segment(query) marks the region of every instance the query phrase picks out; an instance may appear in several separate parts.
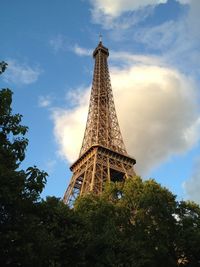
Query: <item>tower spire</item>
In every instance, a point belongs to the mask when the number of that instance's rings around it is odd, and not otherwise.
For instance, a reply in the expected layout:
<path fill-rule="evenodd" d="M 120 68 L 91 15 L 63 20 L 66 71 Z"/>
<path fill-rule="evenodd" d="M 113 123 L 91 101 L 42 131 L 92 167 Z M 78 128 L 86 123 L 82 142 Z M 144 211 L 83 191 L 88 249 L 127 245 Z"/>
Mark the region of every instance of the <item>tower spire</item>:
<path fill-rule="evenodd" d="M 109 55 L 109 52 L 107 48 L 103 46 L 101 41 L 94 51 L 93 54 L 95 61 L 93 80 L 90 101 L 88 116 L 87 121 L 86 128 L 81 149 L 80 154 L 81 155 L 90 147 L 95 144 L 97 144 L 120 153 L 127 155 L 126 149 L 124 144 L 120 130 L 115 108 L 112 91 L 109 72 L 108 68 L 107 59 Z"/>
<path fill-rule="evenodd" d="M 116 113 L 114 102 L 109 73 L 107 59 L 109 55 L 109 50 L 102 45 L 102 41 L 100 41 L 93 53 L 93 57 L 95 61 L 93 79 L 90 99 L 88 116 L 82 145 L 78 159 L 70 168 L 73 173 L 70 183 L 64 195 L 64 202 L 70 204 L 75 200 L 78 195 L 83 195 L 92 192 L 96 194 L 101 194 L 104 188 L 104 183 L 107 181 L 124 181 L 127 177 L 135 175 L 133 167 L 136 161 L 128 155 L 123 141 Z"/>
<path fill-rule="evenodd" d="M 100 32 L 99 37 L 99 42 L 102 43 L 102 34 Z"/>

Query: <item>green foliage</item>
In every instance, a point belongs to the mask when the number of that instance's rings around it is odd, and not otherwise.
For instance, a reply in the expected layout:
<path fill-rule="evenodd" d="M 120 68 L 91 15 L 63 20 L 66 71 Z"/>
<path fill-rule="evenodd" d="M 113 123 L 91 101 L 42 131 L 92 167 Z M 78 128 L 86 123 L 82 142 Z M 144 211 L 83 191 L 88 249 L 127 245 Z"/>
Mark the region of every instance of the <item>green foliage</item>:
<path fill-rule="evenodd" d="M 75 214 L 73 210 L 69 209 L 68 206 L 64 205 L 62 201 L 54 197 L 47 197 L 46 201 L 42 201 L 40 208 L 40 216 L 41 223 L 46 230 L 51 241 L 47 252 L 48 258 L 47 256 L 46 266 L 82 266 L 82 262 L 84 261 L 83 256 L 84 244 L 83 240 L 84 228 L 82 222 L 77 214 Z"/>
<path fill-rule="evenodd" d="M 85 250 L 87 261 L 86 266 L 164 266 L 176 266 L 177 260 L 174 247 L 176 222 L 174 215 L 176 211 L 176 204 L 175 197 L 167 189 L 163 188 L 153 180 L 143 182 L 140 177 L 132 177 L 124 183 L 112 183 L 108 185 L 102 196 L 97 196 L 89 195 L 79 199 L 75 206 L 75 212 L 79 213 L 85 222 L 85 226 L 87 235 L 87 240 Z M 98 265 L 94 264 L 98 261 Z"/>
<path fill-rule="evenodd" d="M 34 261 L 35 250 L 37 237 L 37 230 L 40 231 L 39 224 L 39 219 L 37 215 L 38 201 L 40 198 L 40 194 L 46 182 L 47 173 L 41 171 L 36 167 L 30 167 L 26 170 L 20 170 L 20 165 L 25 157 L 25 152 L 28 142 L 28 141 L 25 137 L 28 128 L 22 125 L 21 124 L 22 115 L 16 114 L 12 114 L 12 110 L 11 106 L 12 102 L 12 92 L 8 89 L 2 89 L 0 92 L 0 241 L 0 255 L 0 266 L 34 266 L 29 264 L 30 260 Z M 4 61 L 0 65 L 0 74 L 4 71 L 7 65 Z"/>
<path fill-rule="evenodd" d="M 2 74 L 6 69 L 8 65 L 6 62 L 2 61 L 1 63 L 0 61 L 0 74 Z"/>
<path fill-rule="evenodd" d="M 83 266 L 118 266 L 119 262 L 120 246 L 121 226 L 119 213 L 119 209 L 114 205 L 102 197 L 100 197 L 93 195 L 89 195 L 83 198 L 80 198 L 76 204 L 75 213 L 78 214 L 84 226 L 84 234 L 83 238 L 84 242 L 84 257 L 85 261 Z"/>
<path fill-rule="evenodd" d="M 85 232 L 84 239 L 85 245 L 84 252 L 86 261 L 84 266 L 130 266 L 143 267 L 150 266 L 154 267 L 159 266 L 167 267 L 180 266 L 199 266 L 200 262 L 200 252 L 199 248 L 200 238 L 200 208 L 197 204 L 190 202 L 180 202 L 176 201 L 176 197 L 168 190 L 157 183 L 153 180 L 142 181 L 142 178 L 136 176 L 125 181 L 125 183 L 113 183 L 106 185 L 106 189 L 101 196 L 89 195 L 78 199 L 75 205 L 74 211 L 79 214 L 80 218 L 84 223 Z"/>
<path fill-rule="evenodd" d="M 12 92 L 8 89 L 2 89 L 0 92 L 0 145 L 1 143 L 0 150 L 0 161 L 1 167 L 14 170 L 19 167 L 20 162 L 24 159 L 25 155 L 25 151 L 28 141 L 24 136 L 27 132 L 28 128 L 20 124 L 22 116 L 18 114 L 13 115 L 11 107 L 12 99 Z"/>
<path fill-rule="evenodd" d="M 181 201 L 178 205 L 178 215 L 177 224 L 178 228 L 177 251 L 182 262 L 183 263 L 179 265 L 181 266 L 191 266 L 196 267 L 200 266 L 200 245 L 199 247 L 200 241 L 200 208 L 196 203 L 188 201 L 187 202 L 183 201 Z M 184 265 L 186 261 L 187 265 Z"/>

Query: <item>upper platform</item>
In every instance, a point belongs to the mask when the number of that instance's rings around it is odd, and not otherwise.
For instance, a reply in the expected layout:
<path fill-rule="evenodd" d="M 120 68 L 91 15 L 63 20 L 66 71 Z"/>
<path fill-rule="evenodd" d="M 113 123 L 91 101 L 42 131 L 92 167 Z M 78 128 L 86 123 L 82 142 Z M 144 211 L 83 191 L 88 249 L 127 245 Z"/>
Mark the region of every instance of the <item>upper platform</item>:
<path fill-rule="evenodd" d="M 100 51 L 108 57 L 109 55 L 109 51 L 107 47 L 106 49 L 106 47 L 102 45 L 102 41 L 100 41 L 98 45 L 94 51 L 93 54 L 94 59 L 95 57 L 99 51 Z"/>

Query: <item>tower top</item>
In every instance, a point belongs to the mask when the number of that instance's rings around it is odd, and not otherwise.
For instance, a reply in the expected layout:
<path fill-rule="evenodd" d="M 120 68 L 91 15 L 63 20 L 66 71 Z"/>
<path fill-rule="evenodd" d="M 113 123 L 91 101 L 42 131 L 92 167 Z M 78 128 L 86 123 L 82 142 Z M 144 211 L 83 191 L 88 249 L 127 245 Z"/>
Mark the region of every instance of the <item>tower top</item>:
<path fill-rule="evenodd" d="M 101 52 L 107 56 L 108 57 L 109 56 L 109 52 L 108 47 L 107 49 L 104 45 L 103 47 L 102 40 L 102 36 L 100 33 L 99 38 L 99 43 L 97 47 L 95 49 L 93 53 L 93 57 L 95 58 L 99 51 L 101 54 Z"/>

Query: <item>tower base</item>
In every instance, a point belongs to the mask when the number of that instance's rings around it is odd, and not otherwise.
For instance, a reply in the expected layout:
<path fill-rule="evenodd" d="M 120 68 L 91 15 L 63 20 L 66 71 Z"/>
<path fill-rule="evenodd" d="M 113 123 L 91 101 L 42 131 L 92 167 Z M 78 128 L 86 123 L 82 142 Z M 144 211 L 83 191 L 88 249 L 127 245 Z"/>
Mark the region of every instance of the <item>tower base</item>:
<path fill-rule="evenodd" d="M 63 201 L 70 206 L 72 206 L 74 202 L 79 195 L 84 195 L 91 192 L 98 195 L 101 194 L 104 188 L 104 184 L 107 182 L 111 182 L 122 181 L 130 177 L 135 175 L 135 170 L 134 172 L 133 166 L 136 162 L 136 160 L 130 157 L 111 150 L 105 147 L 98 145 L 92 145 L 70 168 L 73 173 L 70 183 L 66 191 L 64 196 Z"/>

